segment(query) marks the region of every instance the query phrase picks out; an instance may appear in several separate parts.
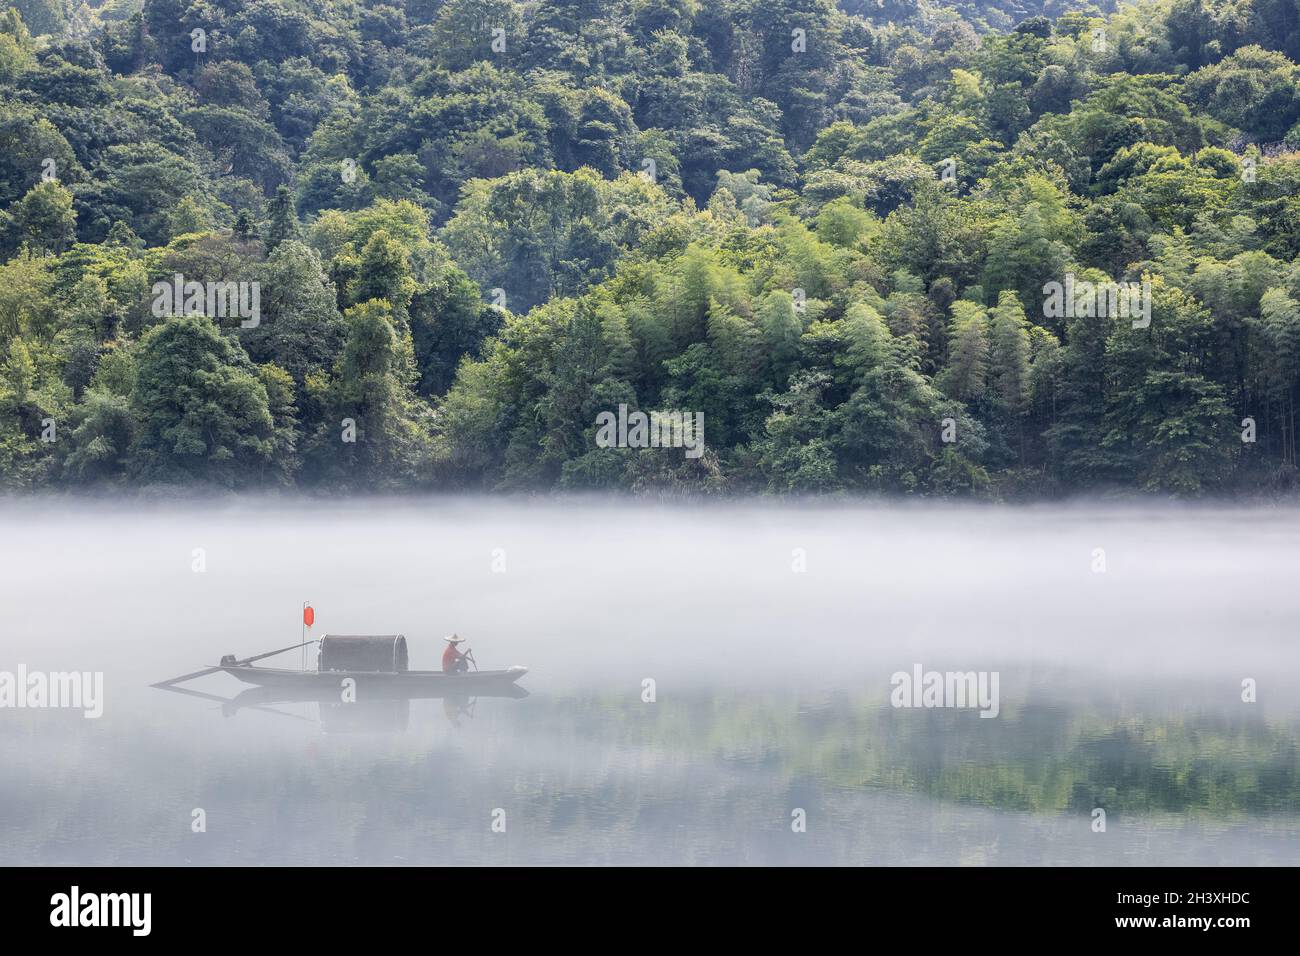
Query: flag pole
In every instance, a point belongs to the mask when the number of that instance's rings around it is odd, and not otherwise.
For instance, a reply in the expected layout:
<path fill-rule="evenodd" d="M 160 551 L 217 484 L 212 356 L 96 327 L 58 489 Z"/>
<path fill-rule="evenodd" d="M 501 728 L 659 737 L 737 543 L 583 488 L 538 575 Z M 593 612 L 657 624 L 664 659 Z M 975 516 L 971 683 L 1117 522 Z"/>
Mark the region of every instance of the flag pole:
<path fill-rule="evenodd" d="M 307 639 L 307 634 L 312 632 L 312 624 L 316 624 L 316 610 L 311 601 L 303 601 L 303 658 L 302 669 L 307 671 L 307 645 L 312 643 Z"/>

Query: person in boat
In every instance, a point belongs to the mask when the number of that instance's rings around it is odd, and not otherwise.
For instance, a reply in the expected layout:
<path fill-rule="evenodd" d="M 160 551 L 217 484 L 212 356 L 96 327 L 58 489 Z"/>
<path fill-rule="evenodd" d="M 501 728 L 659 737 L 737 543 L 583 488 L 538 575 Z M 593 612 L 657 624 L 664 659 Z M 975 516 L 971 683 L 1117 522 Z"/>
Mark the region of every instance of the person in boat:
<path fill-rule="evenodd" d="M 462 652 L 458 647 L 466 640 L 457 634 L 445 638 L 447 645 L 442 658 L 442 668 L 445 673 L 461 673 L 469 671 L 470 651 Z"/>

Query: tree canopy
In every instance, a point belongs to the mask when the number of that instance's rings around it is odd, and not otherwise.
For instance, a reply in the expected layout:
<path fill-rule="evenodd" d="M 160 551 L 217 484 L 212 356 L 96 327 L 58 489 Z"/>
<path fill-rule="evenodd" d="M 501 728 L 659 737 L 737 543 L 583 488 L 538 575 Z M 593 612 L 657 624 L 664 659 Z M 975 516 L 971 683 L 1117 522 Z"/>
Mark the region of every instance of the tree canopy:
<path fill-rule="evenodd" d="M 592 488 L 1015 495 L 1117 490 L 1189 495 L 1294 486 L 1300 358 L 1300 22 L 1283 0 L 1149 0 L 1121 7 L 1057 0 L 861 3 L 856 0 L 611 0 L 607 3 L 497 0 L 108 0 L 97 5 L 4 0 L 0 28 L 0 488 L 176 484 L 223 487 Z M 705 452 L 601 445 L 597 416 L 622 408 L 652 415 L 703 414 Z"/>

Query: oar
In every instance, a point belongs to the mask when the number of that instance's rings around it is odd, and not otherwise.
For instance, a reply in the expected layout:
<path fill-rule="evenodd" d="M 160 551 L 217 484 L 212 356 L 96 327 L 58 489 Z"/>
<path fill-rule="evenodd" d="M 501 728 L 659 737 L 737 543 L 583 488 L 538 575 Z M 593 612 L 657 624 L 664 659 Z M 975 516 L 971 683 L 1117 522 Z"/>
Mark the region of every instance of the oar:
<path fill-rule="evenodd" d="M 153 687 L 165 688 L 171 685 L 194 679 L 221 671 L 228 666 L 242 666 L 257 661 L 314 643 L 319 639 L 314 639 L 299 644 L 253 656 L 246 659 L 234 661 L 232 665 L 221 665 L 206 668 L 202 670 L 164 681 L 152 684 Z"/>
<path fill-rule="evenodd" d="M 242 660 L 236 661 L 234 666 L 239 666 L 269 657 L 273 656 L 306 646 L 312 643 L 316 643 L 319 639 L 313 639 L 301 643 L 277 650 L 268 652 L 250 657 Z"/>
<path fill-rule="evenodd" d="M 157 688 L 169 689 L 173 684 L 180 683 L 220 671 L 222 667 L 210 667 L 199 671 L 184 675 L 175 678 L 152 684 L 150 686 Z"/>

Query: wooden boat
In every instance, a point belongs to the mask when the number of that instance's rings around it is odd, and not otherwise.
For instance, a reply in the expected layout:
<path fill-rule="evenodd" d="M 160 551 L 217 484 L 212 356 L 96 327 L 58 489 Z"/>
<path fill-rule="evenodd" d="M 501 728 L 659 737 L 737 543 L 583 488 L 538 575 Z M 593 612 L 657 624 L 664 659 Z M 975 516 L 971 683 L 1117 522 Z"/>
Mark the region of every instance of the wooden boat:
<path fill-rule="evenodd" d="M 279 699 L 322 700 L 338 699 L 346 689 L 354 692 L 355 699 L 380 697 L 433 698 L 484 696 L 524 697 L 528 693 L 515 683 L 528 672 L 526 667 L 512 666 L 503 670 L 455 672 L 409 670 L 406 641 L 403 635 L 328 636 L 242 659 L 226 654 L 217 665 L 152 685 L 159 688 L 186 692 L 175 685 L 221 671 L 243 682 L 265 688 Z M 311 644 L 320 644 L 316 671 L 256 666 L 254 662 Z"/>
<path fill-rule="evenodd" d="M 300 688 L 307 691 L 332 692 L 342 687 L 344 680 L 353 680 L 358 691 L 365 689 L 385 690 L 416 697 L 452 694 L 474 694 L 479 690 L 499 689 L 514 684 L 527 673 L 527 667 L 513 666 L 504 670 L 478 671 L 450 674 L 439 671 L 420 671 L 384 672 L 351 670 L 307 671 L 255 666 L 244 663 L 221 664 L 218 669 L 246 683 L 275 688 Z"/>

